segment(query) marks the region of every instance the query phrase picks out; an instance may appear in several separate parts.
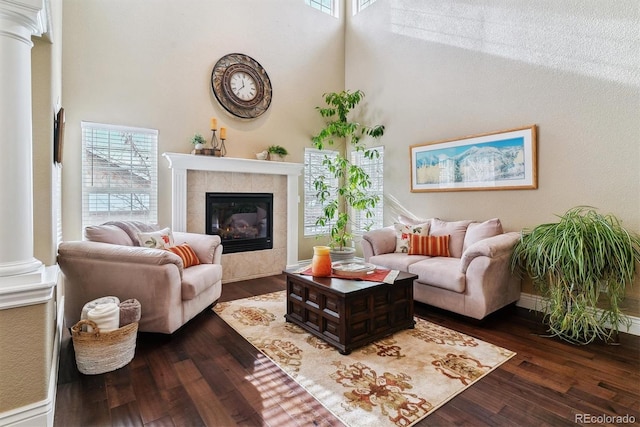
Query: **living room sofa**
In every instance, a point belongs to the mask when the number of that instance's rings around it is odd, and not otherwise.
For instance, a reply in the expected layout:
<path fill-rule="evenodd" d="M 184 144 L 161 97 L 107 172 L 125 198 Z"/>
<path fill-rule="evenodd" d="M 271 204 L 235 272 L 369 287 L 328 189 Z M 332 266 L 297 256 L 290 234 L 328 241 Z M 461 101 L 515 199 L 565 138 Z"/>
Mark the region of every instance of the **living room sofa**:
<path fill-rule="evenodd" d="M 419 276 L 414 282 L 414 300 L 477 319 L 482 319 L 491 313 L 518 300 L 520 296 L 521 281 L 517 274 L 512 274 L 510 268 L 510 257 L 521 234 L 514 232 L 503 232 L 500 220 L 496 218 L 482 222 L 469 220 L 457 221 L 446 221 L 436 218 L 425 220 L 411 220 L 405 218 L 392 226 L 366 232 L 361 243 L 365 260 L 379 266 L 409 272 Z M 449 256 L 433 256 L 411 253 L 409 241 L 419 241 L 416 235 L 446 238 L 448 242 Z"/>
<path fill-rule="evenodd" d="M 65 327 L 71 327 L 79 320 L 84 304 L 97 298 L 105 296 L 117 296 L 121 301 L 134 298 L 141 304 L 141 317 L 138 331 L 170 334 L 220 298 L 222 287 L 222 246 L 219 236 L 169 231 L 176 245 L 188 244 L 197 257 L 199 264 L 185 268 L 183 259 L 178 255 L 166 249 L 140 246 L 139 236 L 143 234 L 150 235 L 159 231 L 159 227 L 133 221 L 123 222 L 112 222 L 85 228 L 85 241 L 67 241 L 60 244 L 58 250 L 58 263 L 64 276 L 65 316 Z"/>

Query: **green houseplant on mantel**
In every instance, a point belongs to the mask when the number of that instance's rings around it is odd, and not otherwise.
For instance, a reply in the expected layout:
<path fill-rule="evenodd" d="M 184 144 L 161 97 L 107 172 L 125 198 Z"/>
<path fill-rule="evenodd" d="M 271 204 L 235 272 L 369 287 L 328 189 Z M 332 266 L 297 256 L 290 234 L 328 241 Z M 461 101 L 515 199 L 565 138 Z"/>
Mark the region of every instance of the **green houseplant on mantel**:
<path fill-rule="evenodd" d="M 529 230 L 523 230 L 521 239 L 514 249 L 511 260 L 511 270 L 528 273 L 535 287 L 546 301 L 543 312 L 551 335 L 575 344 L 588 344 L 597 339 L 610 341 L 614 333 L 618 334 L 619 324 L 630 326 L 630 319 L 621 311 L 620 304 L 625 294 L 625 288 L 633 283 L 636 265 L 640 260 L 640 236 L 624 229 L 615 216 L 598 214 L 592 207 L 578 206 L 559 216 L 560 222 L 539 225 Z"/>
<path fill-rule="evenodd" d="M 385 127 L 381 125 L 368 126 L 355 120 L 355 111 L 364 97 L 362 90 L 345 91 L 327 93 L 323 95 L 326 106 L 316 108 L 325 121 L 325 126 L 312 139 L 312 146 L 319 150 L 331 149 L 338 151 L 336 156 L 325 154 L 322 162 L 331 177 L 338 183 L 336 187 L 332 186 L 324 175 L 312 176 L 314 189 L 318 200 L 322 206 L 322 213 L 317 218 L 315 224 L 324 227 L 329 226 L 329 245 L 332 251 L 332 260 L 342 259 L 352 257 L 355 250 L 350 245 L 352 238 L 351 228 L 353 210 L 362 211 L 366 218 L 372 218 L 374 209 L 379 201 L 379 196 L 368 193 L 372 185 L 370 176 L 363 168 L 349 160 L 349 156 L 352 151 L 361 152 L 365 158 L 374 159 L 380 156 L 378 151 L 367 147 L 365 141 L 368 137 L 376 140 L 383 136 Z"/>
<path fill-rule="evenodd" d="M 198 133 L 196 133 L 190 140 L 190 141 L 194 146 L 195 149 L 202 149 L 206 145 L 206 141 L 202 135 Z"/>
<path fill-rule="evenodd" d="M 281 161 L 285 158 L 284 157 L 288 155 L 288 151 L 283 147 L 279 145 L 272 145 L 267 148 L 267 152 L 269 153 L 269 159 L 272 160 Z"/>

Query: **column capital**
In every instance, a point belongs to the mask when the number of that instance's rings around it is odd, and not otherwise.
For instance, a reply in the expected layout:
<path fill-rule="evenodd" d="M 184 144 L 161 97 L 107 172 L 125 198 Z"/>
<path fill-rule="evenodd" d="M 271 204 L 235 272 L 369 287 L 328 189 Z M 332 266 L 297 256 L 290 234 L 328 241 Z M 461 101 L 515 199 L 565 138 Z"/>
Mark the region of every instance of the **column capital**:
<path fill-rule="evenodd" d="M 8 20 L 28 30 L 31 35 L 40 36 L 50 31 L 51 20 L 50 11 L 50 0 L 0 0 L 0 20 Z M 6 31 L 1 25 L 0 32 Z M 13 34 L 20 37 L 23 34 Z"/>

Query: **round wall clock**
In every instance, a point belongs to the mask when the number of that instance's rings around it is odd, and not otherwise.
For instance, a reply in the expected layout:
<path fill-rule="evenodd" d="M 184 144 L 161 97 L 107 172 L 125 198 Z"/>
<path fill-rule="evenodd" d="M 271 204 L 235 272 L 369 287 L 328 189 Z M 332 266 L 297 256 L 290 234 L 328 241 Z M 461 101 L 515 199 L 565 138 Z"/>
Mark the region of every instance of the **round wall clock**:
<path fill-rule="evenodd" d="M 237 117 L 248 119 L 256 118 L 264 113 L 270 105 L 272 97 L 272 89 L 270 80 L 265 70 L 257 61 L 245 54 L 233 53 L 221 57 L 214 66 L 211 77 L 211 85 L 213 93 L 218 101 L 228 112 Z"/>

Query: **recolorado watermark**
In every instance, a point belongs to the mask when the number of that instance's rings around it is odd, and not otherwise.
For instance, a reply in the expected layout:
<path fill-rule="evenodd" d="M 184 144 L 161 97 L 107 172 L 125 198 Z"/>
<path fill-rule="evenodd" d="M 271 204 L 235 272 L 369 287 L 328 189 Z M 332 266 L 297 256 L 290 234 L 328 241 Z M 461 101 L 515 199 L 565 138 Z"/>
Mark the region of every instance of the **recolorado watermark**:
<path fill-rule="evenodd" d="M 625 415 L 605 415 L 607 414 L 598 415 L 583 413 L 585 414 L 575 414 L 574 422 L 584 424 L 619 424 L 617 425 L 626 424 L 634 424 L 636 420 L 635 416 L 627 414 Z"/>

